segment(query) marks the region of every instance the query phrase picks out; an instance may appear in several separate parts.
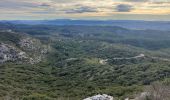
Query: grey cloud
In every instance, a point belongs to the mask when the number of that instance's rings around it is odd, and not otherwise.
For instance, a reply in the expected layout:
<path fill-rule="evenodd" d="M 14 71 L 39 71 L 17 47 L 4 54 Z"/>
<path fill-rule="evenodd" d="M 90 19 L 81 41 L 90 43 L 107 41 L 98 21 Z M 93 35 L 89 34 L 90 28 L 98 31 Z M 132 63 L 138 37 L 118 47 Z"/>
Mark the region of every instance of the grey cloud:
<path fill-rule="evenodd" d="M 124 0 L 122 1 L 131 2 L 146 2 L 159 3 L 170 3 L 170 1 L 168 0 Z"/>
<path fill-rule="evenodd" d="M 93 12 L 98 12 L 97 9 L 90 7 L 86 6 L 82 6 L 80 7 L 79 7 L 71 9 L 65 11 L 65 13 L 80 13 Z"/>
<path fill-rule="evenodd" d="M 45 3 L 43 3 L 38 6 L 45 7 L 50 7 L 52 5 Z"/>
<path fill-rule="evenodd" d="M 53 8 L 47 8 L 49 9 L 45 9 L 40 11 L 30 11 L 30 13 L 35 14 L 41 14 L 45 15 L 52 14 L 56 14 L 61 12 L 61 10 L 57 10 Z"/>
<path fill-rule="evenodd" d="M 117 5 L 115 9 L 116 9 L 117 12 L 130 12 L 133 8 L 133 6 L 126 4 L 120 4 L 118 5 Z"/>
<path fill-rule="evenodd" d="M 125 0 L 123 1 L 134 2 L 147 2 L 151 0 Z"/>
<path fill-rule="evenodd" d="M 49 0 L 56 3 L 70 3 L 77 2 L 77 0 Z"/>
<path fill-rule="evenodd" d="M 21 10 L 19 9 L 30 8 L 45 7 L 49 7 L 51 5 L 47 3 L 41 3 L 27 2 L 16 0 L 0 0 L 0 8 L 3 9 L 1 8 L 8 9 L 12 9 L 19 10 L 17 9 Z"/>
<path fill-rule="evenodd" d="M 170 2 L 170 1 L 164 2 L 159 2 L 161 1 L 157 2 L 155 1 L 151 3 L 156 4 L 161 4 L 159 5 L 164 4 L 169 4 Z"/>
<path fill-rule="evenodd" d="M 15 9 L 27 8 L 28 6 L 30 8 L 37 7 L 37 4 L 32 3 L 28 2 L 24 2 L 16 0 L 0 0 L 0 8 L 4 8 Z"/>

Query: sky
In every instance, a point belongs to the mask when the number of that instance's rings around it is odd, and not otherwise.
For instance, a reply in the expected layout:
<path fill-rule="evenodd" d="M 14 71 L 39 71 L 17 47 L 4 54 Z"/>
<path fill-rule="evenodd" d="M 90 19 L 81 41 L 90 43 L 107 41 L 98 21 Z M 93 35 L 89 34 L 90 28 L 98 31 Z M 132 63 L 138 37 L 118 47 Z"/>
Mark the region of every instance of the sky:
<path fill-rule="evenodd" d="M 76 19 L 95 20 L 153 20 L 170 21 L 170 0 L 0 0 L 0 20 L 32 20 L 63 19 Z"/>

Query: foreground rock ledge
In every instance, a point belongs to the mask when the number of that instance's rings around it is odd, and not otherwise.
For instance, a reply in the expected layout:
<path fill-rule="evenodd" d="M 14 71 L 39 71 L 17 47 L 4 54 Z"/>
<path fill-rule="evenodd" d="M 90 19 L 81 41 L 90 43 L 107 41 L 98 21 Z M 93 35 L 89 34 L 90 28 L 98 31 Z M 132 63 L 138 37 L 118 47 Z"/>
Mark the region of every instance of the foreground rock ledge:
<path fill-rule="evenodd" d="M 114 100 L 113 97 L 105 94 L 99 95 L 101 94 L 94 96 L 83 99 L 84 100 Z"/>

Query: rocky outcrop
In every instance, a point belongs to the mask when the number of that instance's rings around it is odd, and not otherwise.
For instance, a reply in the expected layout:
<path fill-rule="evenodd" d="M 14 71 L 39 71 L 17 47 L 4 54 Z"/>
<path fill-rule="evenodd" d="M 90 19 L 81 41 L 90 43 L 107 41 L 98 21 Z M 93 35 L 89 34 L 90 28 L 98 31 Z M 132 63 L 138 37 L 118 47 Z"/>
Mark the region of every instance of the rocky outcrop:
<path fill-rule="evenodd" d="M 3 39 L 3 40 L 0 39 L 0 63 L 9 62 L 17 62 L 21 63 L 21 62 L 33 64 L 41 62 L 45 57 L 46 53 L 47 54 L 49 47 L 47 45 L 43 45 L 40 40 L 39 40 L 28 35 L 24 33 L 19 33 L 11 31 L 13 30 L 8 30 L 4 31 L 3 29 L 3 34 L 1 34 L 0 33 L 0 37 L 2 35 Z M 17 41 L 12 41 L 15 39 L 17 39 Z M 16 38 L 13 38 L 14 37 Z"/>
<path fill-rule="evenodd" d="M 94 96 L 90 97 L 89 97 L 85 99 L 82 100 L 115 100 L 113 97 L 106 94 L 100 95 L 101 94 L 97 95 Z M 126 98 L 123 100 L 147 100 L 147 98 L 150 94 L 147 92 L 143 92 L 139 95 L 137 95 L 134 99 Z M 116 98 L 116 100 L 117 100 L 117 99 Z"/>
<path fill-rule="evenodd" d="M 100 64 L 105 65 L 107 64 L 108 59 L 100 59 L 99 62 Z"/>
<path fill-rule="evenodd" d="M 20 48 L 21 48 L 26 51 L 35 51 L 36 52 L 37 51 L 41 53 L 47 53 L 47 49 L 43 48 L 42 44 L 41 44 L 40 40 L 30 37 L 25 37 L 21 39 L 20 40 L 19 44 Z"/>
<path fill-rule="evenodd" d="M 82 99 L 85 100 L 113 100 L 115 99 L 111 96 L 105 94 L 101 95 L 100 94 L 95 96 L 94 96 L 86 98 L 87 99 Z"/>
<path fill-rule="evenodd" d="M 33 64 L 40 62 L 43 60 L 44 56 L 48 51 L 48 47 L 47 46 L 42 44 L 40 41 L 40 40 L 30 37 L 24 37 L 26 38 L 22 38 L 19 43 L 20 48 L 25 51 L 29 53 L 27 54 L 30 55 L 30 63 Z"/>
<path fill-rule="evenodd" d="M 25 52 L 22 51 L 13 46 L 7 44 L 1 43 L 0 44 L 0 63 L 3 63 L 9 61 L 15 61 L 20 62 L 18 61 L 26 60 L 28 58 Z"/>

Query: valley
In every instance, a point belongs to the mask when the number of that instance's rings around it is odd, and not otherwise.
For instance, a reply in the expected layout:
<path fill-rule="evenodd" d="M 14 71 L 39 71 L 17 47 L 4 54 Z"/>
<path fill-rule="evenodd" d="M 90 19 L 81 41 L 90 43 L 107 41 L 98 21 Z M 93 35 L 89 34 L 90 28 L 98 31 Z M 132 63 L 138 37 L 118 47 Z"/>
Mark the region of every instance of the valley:
<path fill-rule="evenodd" d="M 158 86 L 169 88 L 170 82 L 170 57 L 169 53 L 170 47 L 170 30 L 154 30 L 148 29 L 144 30 L 128 29 L 117 26 L 104 26 L 72 25 L 40 25 L 18 24 L 7 22 L 0 22 L 0 95 L 0 99 L 7 100 L 6 98 L 17 100 L 82 100 L 88 97 L 92 97 L 99 94 L 106 94 L 114 98 L 114 100 L 124 100 L 127 98 L 133 99 L 138 97 L 141 93 L 149 92 L 148 88 L 152 88 L 153 84 L 159 83 Z M 164 96 L 167 100 L 168 94 Z"/>

